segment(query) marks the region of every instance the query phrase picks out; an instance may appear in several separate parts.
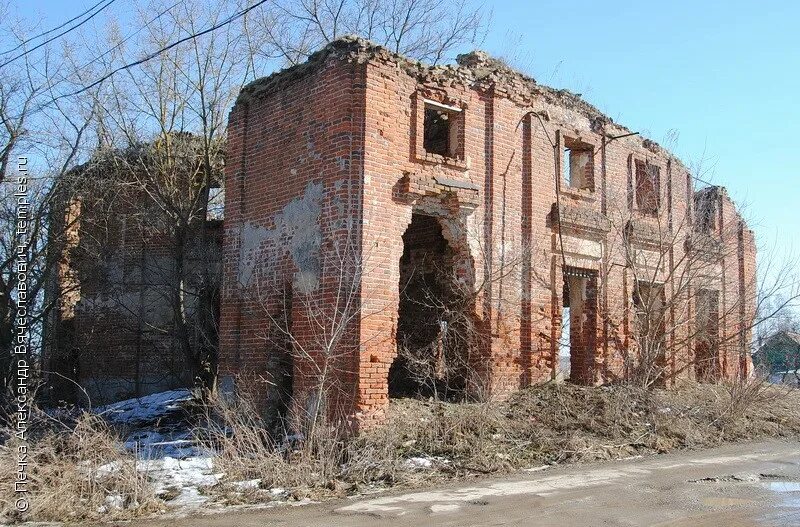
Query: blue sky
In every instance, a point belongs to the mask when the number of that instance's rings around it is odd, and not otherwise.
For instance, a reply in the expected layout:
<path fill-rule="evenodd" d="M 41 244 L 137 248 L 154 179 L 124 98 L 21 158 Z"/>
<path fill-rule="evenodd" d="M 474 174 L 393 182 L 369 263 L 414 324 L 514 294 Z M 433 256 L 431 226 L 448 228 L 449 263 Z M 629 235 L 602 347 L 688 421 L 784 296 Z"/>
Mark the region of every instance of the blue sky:
<path fill-rule="evenodd" d="M 798 247 L 794 242 L 800 226 L 800 168 L 796 160 L 800 152 L 795 143 L 800 126 L 800 35 L 800 1 L 744 1 L 674 0 L 667 2 L 616 1 L 533 1 L 493 2 L 495 28 L 484 44 L 489 51 L 513 56 L 541 83 L 575 91 L 620 123 L 665 145 L 670 129 L 679 132 L 677 144 L 669 145 L 690 167 L 701 163 L 704 178 L 727 187 L 735 199 L 746 206 L 746 215 L 763 245 L 778 246 L 783 254 Z"/>
<path fill-rule="evenodd" d="M 795 144 L 800 120 L 800 42 L 800 1 L 676 0 L 665 2 L 573 0 L 569 2 L 549 0 L 484 2 L 494 10 L 493 27 L 482 46 L 494 55 L 505 55 L 544 84 L 577 92 L 617 121 L 669 147 L 690 166 L 702 165 L 702 177 L 727 187 L 734 198 L 746 205 L 746 214 L 762 245 L 779 247 L 783 254 L 798 247 L 794 240 L 800 227 L 800 175 L 796 159 L 800 152 Z M 81 0 L 68 4 L 60 0 L 28 0 L 19 11 L 40 14 L 43 28 L 69 18 L 95 1 Z M 124 0 L 111 8 L 121 14 L 131 3 Z M 677 143 L 666 144 L 671 130 L 680 134 Z"/>

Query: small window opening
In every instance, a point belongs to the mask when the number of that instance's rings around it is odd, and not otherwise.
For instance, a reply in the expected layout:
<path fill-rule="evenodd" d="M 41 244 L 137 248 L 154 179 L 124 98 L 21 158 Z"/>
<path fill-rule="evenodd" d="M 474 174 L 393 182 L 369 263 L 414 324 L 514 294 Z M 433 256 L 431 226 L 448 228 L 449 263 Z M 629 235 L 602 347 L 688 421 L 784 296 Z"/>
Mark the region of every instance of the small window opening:
<path fill-rule="evenodd" d="M 461 114 L 460 110 L 440 106 L 426 102 L 424 120 L 424 148 L 427 153 L 452 158 L 458 157 L 459 151 L 460 120 Z"/>
<path fill-rule="evenodd" d="M 562 162 L 563 177 L 567 185 L 572 188 L 594 191 L 594 178 L 593 147 L 590 145 L 571 138 L 565 138 L 565 143 L 564 156 Z"/>
<path fill-rule="evenodd" d="M 209 188 L 208 199 L 206 206 L 206 220 L 209 221 L 224 220 L 224 189 L 217 187 Z"/>
<path fill-rule="evenodd" d="M 640 160 L 635 160 L 636 170 L 635 187 L 636 206 L 642 212 L 649 215 L 657 215 L 660 208 L 660 167 Z"/>

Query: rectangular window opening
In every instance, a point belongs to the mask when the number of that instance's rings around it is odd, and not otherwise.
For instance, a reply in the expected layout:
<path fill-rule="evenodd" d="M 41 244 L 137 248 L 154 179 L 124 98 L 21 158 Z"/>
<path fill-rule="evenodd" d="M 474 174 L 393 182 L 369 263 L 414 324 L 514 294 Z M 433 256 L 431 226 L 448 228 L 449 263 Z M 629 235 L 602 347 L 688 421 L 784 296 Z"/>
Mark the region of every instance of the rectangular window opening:
<path fill-rule="evenodd" d="M 461 120 L 462 114 L 461 110 L 447 106 L 426 101 L 424 113 L 424 148 L 427 153 L 434 154 L 449 158 L 459 158 L 460 150 Z"/>
<path fill-rule="evenodd" d="M 697 379 L 701 381 L 714 381 L 718 379 L 720 314 L 719 309 L 719 291 L 704 289 L 699 289 L 697 293 L 695 321 L 695 370 Z"/>
<path fill-rule="evenodd" d="M 708 192 L 700 192 L 695 198 L 695 208 L 697 217 L 696 230 L 705 234 L 710 234 L 717 231 L 716 218 L 717 214 L 715 201 L 713 195 Z"/>
<path fill-rule="evenodd" d="M 636 328 L 635 329 L 639 350 L 639 358 L 649 375 L 655 375 L 654 379 L 659 383 L 663 382 L 665 365 L 666 327 L 666 303 L 665 292 L 663 284 L 637 280 L 634 287 L 633 302 Z"/>
<path fill-rule="evenodd" d="M 211 187 L 208 192 L 208 200 L 206 204 L 206 220 L 211 221 L 224 220 L 224 189 L 217 187 Z"/>
<path fill-rule="evenodd" d="M 564 280 L 562 296 L 561 330 L 559 346 L 559 365 L 564 378 L 579 384 L 591 384 L 594 378 L 594 364 L 596 348 L 597 322 L 597 271 L 567 266 L 564 270 Z"/>
<path fill-rule="evenodd" d="M 564 379 L 569 379 L 571 370 L 571 355 L 572 351 L 571 346 L 571 315 L 570 298 L 568 282 L 565 280 L 562 299 L 561 331 L 559 341 L 559 369 Z"/>
<path fill-rule="evenodd" d="M 657 215 L 660 208 L 660 167 L 640 160 L 635 160 L 635 191 L 636 205 L 639 211 L 649 215 Z"/>
<path fill-rule="evenodd" d="M 578 189 L 594 191 L 594 165 L 593 161 L 594 153 L 592 145 L 570 138 L 565 138 L 565 143 L 564 156 L 562 162 L 563 177 L 568 187 Z"/>

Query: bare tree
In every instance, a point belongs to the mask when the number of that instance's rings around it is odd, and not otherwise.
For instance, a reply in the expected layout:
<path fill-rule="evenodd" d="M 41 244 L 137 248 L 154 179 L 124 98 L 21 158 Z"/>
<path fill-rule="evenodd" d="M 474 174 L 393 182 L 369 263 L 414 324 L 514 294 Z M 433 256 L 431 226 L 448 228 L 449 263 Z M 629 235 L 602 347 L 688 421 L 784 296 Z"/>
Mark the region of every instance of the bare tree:
<path fill-rule="evenodd" d="M 18 255 L 24 255 L 28 324 L 31 334 L 28 362 L 37 367 L 41 366 L 39 350 L 48 336 L 41 325 L 60 304 L 57 295 L 44 296 L 45 290 L 50 288 L 52 276 L 59 271 L 61 262 L 52 249 L 65 241 L 70 229 L 69 222 L 51 224 L 52 216 L 60 214 L 61 197 L 70 191 L 62 181 L 62 176 L 70 171 L 84 154 L 95 109 L 89 96 L 74 97 L 70 100 L 54 101 L 70 82 L 84 74 L 70 61 L 71 49 L 67 42 L 56 52 L 51 44 L 35 48 L 27 39 L 31 23 L 17 19 L 6 9 L 0 25 L 0 43 L 7 52 L 0 56 L 0 145 L 0 194 L 2 198 L 0 209 L 0 349 L 2 356 L 4 387 L 10 384 L 11 339 L 20 323 L 17 316 L 22 293 L 18 287 Z M 19 232 L 19 205 L 24 205 L 24 233 Z"/>
<path fill-rule="evenodd" d="M 115 265 L 139 263 L 150 298 L 143 314 L 121 297 L 116 308 L 128 313 L 131 333 L 148 331 L 168 342 L 171 350 L 179 354 L 198 386 L 212 386 L 216 373 L 217 351 L 216 323 L 219 288 L 219 221 L 209 215 L 222 198 L 223 182 L 222 173 L 227 113 L 244 83 L 253 78 L 252 49 L 255 45 L 246 17 L 200 37 L 193 38 L 135 68 L 116 75 L 100 88 L 96 96 L 99 145 L 110 145 L 97 155 L 109 161 L 102 165 L 115 173 L 103 182 L 109 187 L 95 194 L 109 200 L 105 214 L 119 213 L 116 219 L 139 240 L 125 239 L 125 248 L 117 238 L 98 235 L 94 250 L 117 250 Z M 236 1 L 210 6 L 204 2 L 189 2 L 173 7 L 132 40 L 116 30 L 109 31 L 108 52 L 100 57 L 102 70 L 109 71 L 138 57 L 143 50 L 149 53 L 178 39 L 221 23 L 242 7 Z M 160 8 L 158 3 L 139 6 L 142 18 Z M 158 320 L 141 321 L 147 311 L 165 311 Z M 110 218 L 97 217 L 94 229 Z M 106 233 L 120 226 L 105 223 Z M 127 195 L 127 204 L 119 199 Z"/>
<path fill-rule="evenodd" d="M 258 54 L 269 59 L 279 59 L 289 64 L 301 63 L 313 52 L 336 39 L 349 34 L 361 36 L 384 46 L 395 52 L 435 64 L 444 60 L 457 49 L 481 41 L 490 16 L 480 7 L 476 8 L 466 1 L 447 2 L 442 0 L 279 0 L 260 12 L 255 20 L 256 28 L 267 36 L 267 44 Z"/>
<path fill-rule="evenodd" d="M 629 188 L 608 198 L 612 236 L 621 241 L 605 263 L 602 273 L 605 280 L 613 274 L 615 262 L 623 264 L 626 284 L 624 291 L 630 296 L 621 319 L 610 317 L 606 319 L 613 335 L 629 335 L 629 342 L 620 342 L 615 347 L 624 365 L 625 378 L 644 387 L 664 384 L 680 377 L 690 377 L 702 381 L 714 381 L 726 377 L 732 379 L 748 376 L 753 329 L 778 315 L 784 305 L 770 313 L 763 312 L 764 301 L 779 292 L 788 293 L 793 300 L 798 298 L 798 281 L 789 267 L 779 264 L 772 255 L 761 253 L 756 271 L 755 255 L 745 254 L 750 234 L 742 222 L 741 212 L 726 211 L 724 218 L 719 207 L 732 207 L 720 187 L 709 187 L 695 193 L 686 172 L 675 172 L 673 181 L 687 181 L 690 198 L 687 203 L 679 202 L 667 187 L 667 171 L 675 169 L 656 160 L 630 158 L 629 163 Z M 750 270 L 741 273 L 738 266 L 741 258 Z"/>

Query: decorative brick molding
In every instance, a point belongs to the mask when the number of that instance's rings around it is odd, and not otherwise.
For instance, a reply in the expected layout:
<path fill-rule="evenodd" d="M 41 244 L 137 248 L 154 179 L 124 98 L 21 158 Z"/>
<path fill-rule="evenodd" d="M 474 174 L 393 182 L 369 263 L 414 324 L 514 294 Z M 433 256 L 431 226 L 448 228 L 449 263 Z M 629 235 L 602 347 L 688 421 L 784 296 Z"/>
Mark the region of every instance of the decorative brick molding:
<path fill-rule="evenodd" d="M 405 281 L 414 276 L 446 290 L 473 289 L 467 317 L 475 333 L 475 346 L 469 350 L 470 375 L 464 391 L 484 397 L 502 397 L 525 386 L 558 378 L 562 317 L 569 302 L 581 313 L 569 341 L 576 358 L 570 373 L 574 382 L 598 384 L 624 377 L 636 360 L 634 306 L 636 277 L 626 252 L 631 242 L 645 266 L 658 254 L 666 293 L 670 291 L 668 267 L 679 264 L 688 232 L 676 237 L 675 218 L 692 218 L 695 192 L 686 168 L 661 146 L 635 136 L 574 94 L 544 86 L 480 52 L 461 56 L 455 66 L 428 67 L 362 40 L 349 38 L 328 45 L 308 62 L 247 86 L 231 114 L 225 233 L 225 295 L 222 308 L 220 374 L 228 379 L 244 372 L 291 377 L 292 398 L 302 406 L 313 400 L 313 358 L 294 356 L 289 370 L 271 371 L 272 357 L 292 352 L 275 345 L 269 318 L 258 313 L 289 311 L 299 345 L 313 347 L 312 328 L 294 276 L 313 277 L 320 289 L 302 292 L 328 306 L 334 301 L 335 276 L 330 261 L 342 236 L 353 240 L 356 252 L 358 311 L 338 352 L 330 413 L 366 426 L 383 418 L 390 394 L 390 376 L 398 372 L 398 330 L 409 326 Z M 755 248 L 745 228 L 739 236 L 720 238 L 728 255 L 740 248 L 741 257 L 720 266 L 720 312 L 744 299 L 737 319 L 742 330 L 752 307 L 749 277 L 754 273 Z M 659 167 L 659 203 L 648 217 L 636 210 L 631 180 L 636 177 L 634 159 L 644 159 Z M 663 359 L 670 380 L 691 376 L 691 348 L 683 343 Z M 443 314 L 430 306 L 430 313 L 420 317 L 435 354 L 446 348 L 445 330 Z M 238 283 L 244 253 L 255 256 L 251 265 L 261 289 L 294 291 L 265 299 L 253 286 Z M 718 373 L 729 377 L 748 371 L 737 351 L 720 353 Z M 576 149 L 574 187 L 563 180 L 563 148 Z M 425 107 L 441 113 L 429 115 L 431 149 L 448 155 L 425 151 Z M 727 201 L 719 204 L 720 221 L 734 221 L 737 214 Z M 300 257 L 297 249 L 312 242 L 319 265 Z M 684 325 L 669 330 L 669 342 L 677 342 Z M 411 264 L 420 264 L 418 276 L 408 270 Z M 455 128 L 441 120 L 458 119 Z M 566 290 L 581 294 L 566 300 Z"/>

